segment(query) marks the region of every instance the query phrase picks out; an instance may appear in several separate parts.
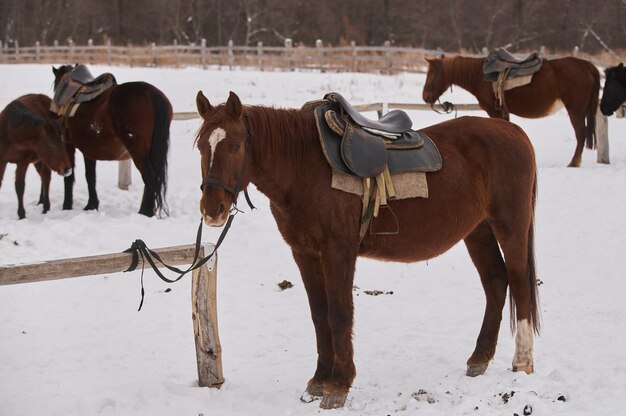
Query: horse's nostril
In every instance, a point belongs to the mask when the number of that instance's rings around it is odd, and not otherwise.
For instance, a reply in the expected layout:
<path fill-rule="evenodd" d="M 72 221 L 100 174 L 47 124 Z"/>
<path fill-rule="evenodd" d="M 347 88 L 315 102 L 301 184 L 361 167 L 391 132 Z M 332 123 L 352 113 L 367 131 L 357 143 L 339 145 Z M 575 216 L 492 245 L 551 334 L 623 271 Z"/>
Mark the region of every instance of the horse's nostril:
<path fill-rule="evenodd" d="M 217 215 L 219 216 L 220 215 L 225 211 L 225 205 L 222 203 L 220 203 Z"/>

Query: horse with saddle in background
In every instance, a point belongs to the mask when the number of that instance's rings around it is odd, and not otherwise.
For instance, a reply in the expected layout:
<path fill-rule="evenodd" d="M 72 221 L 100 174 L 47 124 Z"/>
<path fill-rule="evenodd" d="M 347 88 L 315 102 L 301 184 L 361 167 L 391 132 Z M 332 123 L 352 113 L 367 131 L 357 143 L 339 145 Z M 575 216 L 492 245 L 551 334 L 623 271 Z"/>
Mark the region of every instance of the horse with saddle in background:
<path fill-rule="evenodd" d="M 603 115 L 608 116 L 612 115 L 615 112 L 626 102 L 626 70 L 622 62 L 619 65 L 605 69 L 605 82 L 602 97 L 600 103 L 600 108 Z"/>
<path fill-rule="evenodd" d="M 395 110 L 378 121 L 365 119 L 340 95 L 332 92 L 319 102 L 308 103 L 301 109 L 278 109 L 261 106 L 244 106 L 232 91 L 226 103 L 214 107 L 200 91 L 197 96 L 197 110 L 204 120 L 195 140 L 201 155 L 202 175 L 200 209 L 204 222 L 213 227 L 232 222 L 239 194 L 251 183 L 269 198 L 271 211 L 285 241 L 289 244 L 306 289 L 317 342 L 317 367 L 300 400 L 307 402 L 319 400 L 322 408 L 343 407 L 356 373 L 352 340 L 354 315 L 353 287 L 356 259 L 361 256 L 387 261 L 416 262 L 439 256 L 463 239 L 477 269 L 486 297 L 485 314 L 474 350 L 467 362 L 467 376 L 483 375 L 494 355 L 508 287 L 510 291 L 511 321 L 516 336 L 512 370 L 533 373 L 533 333 L 539 330 L 539 309 L 534 254 L 534 210 L 536 194 L 536 170 L 533 146 L 523 130 L 508 121 L 475 117 L 462 117 L 416 131 L 406 113 Z M 402 195 L 400 175 L 407 175 L 408 191 L 426 184 L 421 195 Z M 361 193 L 335 188 L 335 173 L 341 181 L 352 182 Z"/>
<path fill-rule="evenodd" d="M 7 163 L 16 163 L 15 188 L 18 201 L 18 218 L 25 219 L 25 210 L 23 200 L 25 188 L 25 177 L 29 164 L 34 163 L 41 178 L 41 190 L 39 203 L 43 205 L 44 214 L 50 209 L 49 188 L 52 170 L 66 177 L 72 173 L 71 164 L 65 148 L 63 127 L 49 111 L 51 100 L 48 96 L 40 94 L 29 94 L 21 97 L 8 104 L 0 113 L 0 184 L 1 186 Z"/>
<path fill-rule="evenodd" d="M 144 182 L 144 190 L 139 213 L 148 216 L 168 213 L 165 198 L 167 186 L 167 159 L 169 144 L 169 129 L 173 114 L 170 102 L 160 90 L 146 82 L 131 82 L 118 84 L 112 74 L 103 74 L 94 78 L 84 65 L 65 65 L 53 69 L 55 92 L 51 110 L 64 120 L 68 133 L 68 153 L 74 166 L 75 148 L 83 152 L 89 196 L 85 210 L 98 209 L 99 203 L 96 190 L 96 160 L 121 160 L 132 159 Z M 65 181 L 64 209 L 72 209 L 74 174 Z"/>
<path fill-rule="evenodd" d="M 486 58 L 456 56 L 427 59 L 429 64 L 427 76 L 422 94 L 425 103 L 434 104 L 445 91 L 453 85 L 459 86 L 475 96 L 480 106 L 491 117 L 508 119 L 509 113 L 526 118 L 540 118 L 554 113 L 563 107 L 567 110 L 570 121 L 574 129 L 577 143 L 574 154 L 568 166 L 577 167 L 581 165 L 583 149 L 585 145 L 590 149 L 596 146 L 595 121 L 599 98 L 600 76 L 598 69 L 588 61 L 573 57 L 554 59 L 543 59 L 536 52 L 520 59 L 501 48 L 493 52 Z"/>

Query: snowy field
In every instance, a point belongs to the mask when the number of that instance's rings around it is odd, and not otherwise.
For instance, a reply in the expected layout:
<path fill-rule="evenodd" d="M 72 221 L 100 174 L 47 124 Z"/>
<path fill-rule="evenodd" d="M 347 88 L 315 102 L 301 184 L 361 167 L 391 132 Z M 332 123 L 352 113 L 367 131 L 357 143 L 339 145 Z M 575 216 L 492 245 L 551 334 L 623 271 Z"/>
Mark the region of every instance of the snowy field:
<path fill-rule="evenodd" d="M 345 408 L 326 412 L 298 400 L 315 367 L 315 340 L 304 289 L 289 250 L 278 233 L 265 197 L 252 188 L 250 194 L 259 210 L 238 215 L 218 257 L 218 303 L 225 383 L 220 390 L 198 388 L 190 304 L 190 278 L 168 287 L 148 271 L 145 280 L 146 298 L 142 312 L 136 312 L 140 297 L 139 272 L 0 287 L 0 415 L 307 415 L 330 414 L 377 415 L 521 415 L 528 404 L 536 415 L 621 415 L 626 407 L 626 255 L 626 120 L 609 119 L 611 165 L 597 165 L 595 151 L 585 150 L 581 169 L 565 168 L 574 151 L 574 133 L 564 110 L 553 116 L 538 120 L 512 119 L 526 130 L 536 148 L 539 173 L 539 195 L 536 218 L 536 246 L 543 330 L 535 345 L 535 374 L 529 375 L 510 372 L 514 345 L 509 329 L 507 305 L 496 356 L 483 377 L 465 377 L 465 362 L 473 350 L 483 315 L 484 297 L 478 276 L 462 243 L 430 262 L 408 265 L 359 260 L 356 271 L 354 344 L 357 375 Z M 0 193 L 0 264 L 25 262 L 119 252 L 141 237 L 151 248 L 193 243 L 199 219 L 199 152 L 192 146 L 199 119 L 172 123 L 168 199 L 171 216 L 163 220 L 137 215 L 143 186 L 135 169 L 130 191 L 117 189 L 117 162 L 97 162 L 99 212 L 81 211 L 88 200 L 82 158 L 78 155 L 74 211 L 61 211 L 63 178 L 53 176 L 50 213 L 43 215 L 37 201 L 40 183 L 34 169 L 29 170 L 26 186 L 26 220 L 17 221 L 17 203 L 13 186 L 14 165 L 8 165 Z M 195 95 L 200 88 L 214 105 L 227 99 L 229 89 L 235 91 L 244 103 L 293 107 L 336 90 L 355 103 L 380 101 L 420 102 L 424 76 L 413 74 L 390 76 L 296 72 L 274 72 L 93 67 L 92 73 L 113 72 L 119 82 L 142 80 L 155 84 L 170 98 L 176 111 L 195 111 Z M 0 66 L 0 107 L 24 93 L 52 93 L 51 66 Z M 423 111 L 410 113 L 416 126 L 427 126 L 455 116 Z M 473 102 L 468 94 L 457 88 L 443 98 L 456 102 Z M 276 284 L 286 279 L 294 283 L 294 288 L 281 292 Z M 215 241 L 220 230 L 205 228 L 206 241 Z M 394 294 L 368 296 L 370 289 Z"/>

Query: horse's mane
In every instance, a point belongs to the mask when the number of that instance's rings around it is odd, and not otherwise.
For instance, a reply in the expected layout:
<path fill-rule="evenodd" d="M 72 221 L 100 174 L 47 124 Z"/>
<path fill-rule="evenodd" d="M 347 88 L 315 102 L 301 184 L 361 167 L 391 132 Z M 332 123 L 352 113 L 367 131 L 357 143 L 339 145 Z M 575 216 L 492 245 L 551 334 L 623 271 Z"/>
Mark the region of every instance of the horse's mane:
<path fill-rule="evenodd" d="M 253 143 L 261 141 L 265 142 L 260 146 L 255 146 L 255 150 L 261 158 L 274 157 L 281 157 L 302 162 L 305 157 L 317 143 L 317 131 L 313 112 L 296 109 L 280 109 L 262 106 L 245 106 L 244 111 L 244 116 L 248 124 Z"/>
<path fill-rule="evenodd" d="M 25 125 L 29 127 L 37 127 L 46 120 L 38 114 L 34 112 L 21 102 L 17 100 L 13 100 L 6 108 L 6 114 L 9 124 L 14 128 Z"/>
<path fill-rule="evenodd" d="M 482 66 L 484 59 L 482 58 L 475 58 L 459 56 L 449 57 L 443 58 L 443 65 L 444 75 L 446 80 L 453 80 L 456 85 L 471 85 L 475 84 L 476 76 L 482 74 Z"/>

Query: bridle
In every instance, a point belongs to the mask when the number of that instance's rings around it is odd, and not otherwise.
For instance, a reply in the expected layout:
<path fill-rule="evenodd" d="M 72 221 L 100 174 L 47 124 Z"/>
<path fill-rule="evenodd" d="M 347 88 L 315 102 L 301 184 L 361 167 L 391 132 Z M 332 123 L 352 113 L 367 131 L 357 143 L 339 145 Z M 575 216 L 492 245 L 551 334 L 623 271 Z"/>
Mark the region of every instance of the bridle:
<path fill-rule="evenodd" d="M 235 186 L 231 187 L 223 181 L 219 179 L 210 177 L 205 178 L 199 187 L 203 191 L 206 186 L 214 186 L 224 189 L 233 195 L 232 207 L 227 220 L 220 235 L 217 240 L 211 253 L 202 258 L 199 258 L 202 245 L 202 228 L 203 222 L 201 218 L 196 237 L 194 258 L 188 269 L 182 270 L 164 263 L 158 254 L 147 247 L 145 243 L 139 239 L 135 240 L 125 252 L 132 253 L 132 259 L 131 264 L 125 272 L 133 271 L 137 268 L 140 256 L 142 261 L 141 288 L 141 299 L 138 311 L 141 310 L 143 304 L 145 292 L 143 284 L 143 272 L 146 260 L 160 279 L 168 283 L 173 283 L 178 281 L 189 272 L 199 268 L 209 261 L 214 255 L 222 243 L 228 232 L 235 216 L 242 211 L 237 208 L 237 202 L 238 196 L 241 191 L 241 185 L 246 174 L 248 154 L 250 150 L 251 135 L 247 121 L 244 115 L 243 121 L 244 127 L 244 137 L 245 139 L 243 164 L 236 182 Z M 156 262 L 171 271 L 178 274 L 177 278 L 170 279 L 164 276 L 158 269 Z M 255 208 L 251 201 L 246 188 L 243 191 L 247 203 L 252 210 Z"/>
<path fill-rule="evenodd" d="M 442 108 L 441 111 L 435 108 L 435 102 L 430 102 L 430 106 L 432 110 L 439 114 L 448 114 L 454 111 L 456 118 L 457 113 L 456 108 L 452 102 L 446 101 L 442 103 L 439 96 L 436 101 Z M 435 72 L 432 82 L 430 84 L 430 97 L 433 97 L 433 92 L 435 81 L 439 75 L 439 72 Z M 449 88 L 452 89 L 452 84 Z M 443 67 L 441 71 L 443 73 Z"/>

